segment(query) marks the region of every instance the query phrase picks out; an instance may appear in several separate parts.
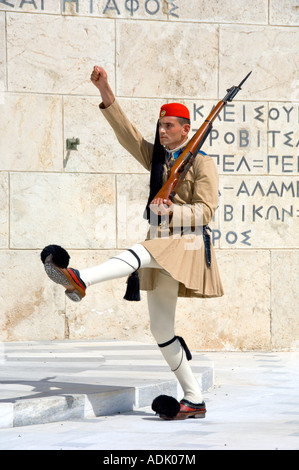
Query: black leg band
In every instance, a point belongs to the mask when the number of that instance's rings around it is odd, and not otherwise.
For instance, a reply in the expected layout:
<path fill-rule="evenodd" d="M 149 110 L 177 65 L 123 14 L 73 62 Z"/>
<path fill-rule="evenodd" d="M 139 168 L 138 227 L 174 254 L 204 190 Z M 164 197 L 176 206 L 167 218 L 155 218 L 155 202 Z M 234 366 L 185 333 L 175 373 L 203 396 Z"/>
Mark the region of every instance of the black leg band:
<path fill-rule="evenodd" d="M 161 348 L 162 348 L 167 346 L 173 343 L 178 337 L 176 336 L 175 335 L 172 339 L 167 342 L 160 344 L 157 345 Z"/>
<path fill-rule="evenodd" d="M 111 258 L 113 259 L 117 259 L 124 262 L 130 266 L 130 267 L 136 271 L 138 271 L 141 265 L 141 261 L 139 257 L 132 249 L 128 249 L 127 251 L 131 252 L 135 257 L 137 259 L 138 265 L 137 269 L 128 262 L 124 260 L 122 258 L 116 257 L 118 256 Z"/>
<path fill-rule="evenodd" d="M 135 257 L 136 258 L 138 263 L 138 267 L 137 270 L 139 269 L 141 265 L 141 261 L 139 257 L 132 249 L 128 249 L 128 251 L 132 253 Z"/>
<path fill-rule="evenodd" d="M 189 361 L 193 358 L 192 357 L 191 353 L 183 338 L 179 336 L 174 336 L 172 339 L 167 342 L 160 344 L 157 345 L 161 348 L 166 347 L 173 343 L 177 338 L 185 351 L 186 353 L 187 360 Z"/>

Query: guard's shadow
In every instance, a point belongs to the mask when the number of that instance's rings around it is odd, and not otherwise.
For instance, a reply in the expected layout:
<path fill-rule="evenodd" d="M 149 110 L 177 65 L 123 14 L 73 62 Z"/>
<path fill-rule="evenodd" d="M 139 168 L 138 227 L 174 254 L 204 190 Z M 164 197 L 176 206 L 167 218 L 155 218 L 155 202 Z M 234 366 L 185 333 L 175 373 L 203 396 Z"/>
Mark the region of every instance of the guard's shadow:
<path fill-rule="evenodd" d="M 82 383 L 68 382 L 57 382 L 53 380 L 57 377 L 53 376 L 54 377 L 46 377 L 40 380 L 6 380 L 0 381 L 0 385 L 19 385 L 29 387 L 31 390 L 31 394 L 21 394 L 17 397 L 11 398 L 0 399 L 0 403 L 15 403 L 21 400 L 25 400 L 48 397 L 55 396 L 60 396 L 81 395 L 79 394 L 89 395 L 113 392 L 113 391 L 126 390 L 128 387 L 101 385 L 86 384 Z"/>

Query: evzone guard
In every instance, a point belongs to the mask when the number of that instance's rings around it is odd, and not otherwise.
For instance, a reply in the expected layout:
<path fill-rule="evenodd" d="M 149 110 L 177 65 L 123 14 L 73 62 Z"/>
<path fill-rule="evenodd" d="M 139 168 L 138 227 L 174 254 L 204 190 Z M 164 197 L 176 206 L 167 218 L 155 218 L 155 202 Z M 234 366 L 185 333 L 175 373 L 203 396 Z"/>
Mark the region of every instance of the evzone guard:
<path fill-rule="evenodd" d="M 150 223 L 150 229 L 146 240 L 136 244 L 127 250 L 99 265 L 79 270 L 68 267 L 70 257 L 66 250 L 57 245 L 50 245 L 44 248 L 41 254 L 41 258 L 48 276 L 54 282 L 62 285 L 68 298 L 76 302 L 81 301 L 90 287 L 98 283 L 117 278 L 128 277 L 128 285 L 125 297 L 128 300 L 139 300 L 139 289 L 147 291 L 147 297 L 151 331 L 166 361 L 178 380 L 184 393 L 183 399 L 179 403 L 175 398 L 163 395 L 156 398 L 152 404 L 152 409 L 163 419 L 174 420 L 191 418 L 205 418 L 206 408 L 200 387 L 190 367 L 191 354 L 184 340 L 175 334 L 175 311 L 178 297 L 195 297 L 206 298 L 223 296 L 223 290 L 214 250 L 206 229 L 214 214 L 218 204 L 218 174 L 213 159 L 200 150 L 201 146 L 196 143 L 197 148 L 191 165 L 186 170 L 184 176 L 176 186 L 171 186 L 171 193 L 162 191 L 170 180 L 172 170 L 183 159 L 189 159 L 193 139 L 189 140 L 190 124 L 190 114 L 188 109 L 180 103 L 172 103 L 163 105 L 160 110 L 154 144 L 146 141 L 125 115 L 114 95 L 108 81 L 107 74 L 103 68 L 95 66 L 91 75 L 91 81 L 100 91 L 102 102 L 99 106 L 101 112 L 111 126 L 120 144 L 146 169 L 150 172 L 150 188 L 148 202 L 144 212 Z M 188 220 L 188 228 L 183 225 L 183 220 Z M 211 128 L 211 122 L 208 126 L 205 137 Z M 240 87 L 232 87 L 238 91 Z"/>

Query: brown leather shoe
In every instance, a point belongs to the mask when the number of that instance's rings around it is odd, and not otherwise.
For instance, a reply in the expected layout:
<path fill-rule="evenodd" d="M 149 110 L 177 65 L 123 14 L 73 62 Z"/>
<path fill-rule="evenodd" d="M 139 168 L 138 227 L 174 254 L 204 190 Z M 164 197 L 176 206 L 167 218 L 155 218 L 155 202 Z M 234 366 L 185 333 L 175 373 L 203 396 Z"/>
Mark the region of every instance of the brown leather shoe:
<path fill-rule="evenodd" d="M 205 418 L 206 410 L 205 402 L 198 404 L 194 404 L 189 401 L 183 398 L 180 402 L 180 409 L 177 415 L 171 418 L 164 415 L 160 415 L 161 418 L 165 420 L 183 420 L 189 418 Z"/>
<path fill-rule="evenodd" d="M 45 270 L 48 276 L 52 281 L 65 287 L 66 289 L 65 293 L 69 299 L 78 303 L 85 295 L 86 286 L 80 277 L 80 274 L 78 270 L 71 268 L 61 268 L 54 264 L 52 260 L 53 256 L 49 255 L 45 260 L 44 265 Z"/>

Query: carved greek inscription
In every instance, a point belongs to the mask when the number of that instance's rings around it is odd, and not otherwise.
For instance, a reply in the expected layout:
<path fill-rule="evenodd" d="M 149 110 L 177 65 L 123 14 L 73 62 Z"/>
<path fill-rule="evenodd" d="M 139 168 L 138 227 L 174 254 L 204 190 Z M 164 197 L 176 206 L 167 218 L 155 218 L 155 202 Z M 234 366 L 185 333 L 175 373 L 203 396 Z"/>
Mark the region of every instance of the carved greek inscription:
<path fill-rule="evenodd" d="M 253 108 L 249 103 L 243 104 L 227 104 L 217 119 L 205 145 L 206 152 L 215 158 L 220 173 L 263 174 L 298 174 L 299 168 L 299 104 L 280 104 L 280 106 L 272 106 L 267 109 L 267 105 L 260 105 Z M 194 124 L 201 123 L 210 110 L 206 105 L 198 105 L 194 102 L 193 107 Z M 197 130 L 194 126 L 193 132 Z"/>
<path fill-rule="evenodd" d="M 131 17 L 141 12 L 153 18 L 163 9 L 165 2 L 162 0 L 62 0 L 62 12 L 66 14 L 68 5 L 73 5 L 76 12 L 80 14 L 84 2 L 84 7 L 88 1 L 89 5 L 88 13 L 92 14 L 96 11 L 103 15 L 105 15 L 114 12 L 119 16 L 124 16 L 129 12 Z M 0 6 L 4 5 L 8 10 L 17 8 L 25 11 L 26 5 L 32 5 L 37 12 L 39 11 L 43 12 L 50 4 L 52 0 L 0 0 Z M 170 1 L 166 0 L 168 9 L 164 12 L 170 17 L 180 18 L 178 13 L 179 7 L 177 4 L 178 0 L 174 0 Z"/>
<path fill-rule="evenodd" d="M 214 126 L 203 148 L 214 160 L 219 172 L 221 193 L 215 219 L 220 224 L 213 230 L 212 237 L 214 245 L 224 247 L 249 247 L 253 248 L 270 247 L 290 247 L 297 246 L 296 236 L 299 214 L 299 183 L 298 179 L 299 169 L 299 103 L 243 103 L 237 102 L 227 104 L 214 123 Z M 193 103 L 194 133 L 212 109 L 205 103 Z"/>
<path fill-rule="evenodd" d="M 44 5 L 46 0 L 20 0 L 16 1 L 16 0 L 11 1 L 5 0 L 0 0 L 0 4 L 2 4 L 10 8 L 17 8 L 24 9 L 24 6 L 28 5 L 32 5 L 33 6 L 35 10 L 39 10 L 43 11 L 45 9 Z"/>

